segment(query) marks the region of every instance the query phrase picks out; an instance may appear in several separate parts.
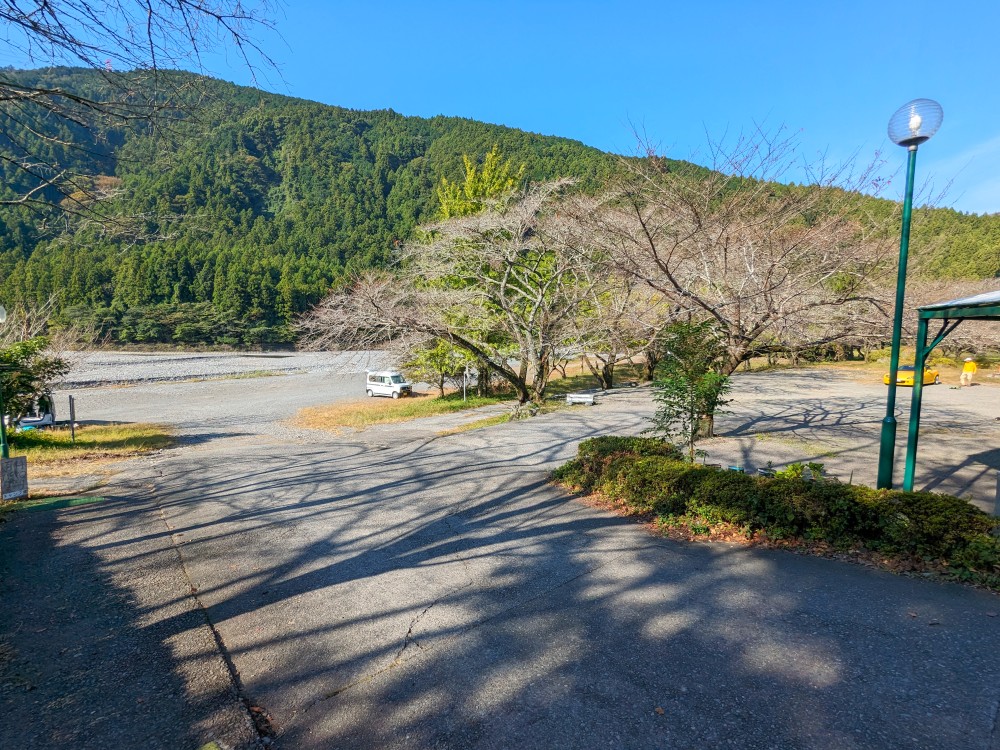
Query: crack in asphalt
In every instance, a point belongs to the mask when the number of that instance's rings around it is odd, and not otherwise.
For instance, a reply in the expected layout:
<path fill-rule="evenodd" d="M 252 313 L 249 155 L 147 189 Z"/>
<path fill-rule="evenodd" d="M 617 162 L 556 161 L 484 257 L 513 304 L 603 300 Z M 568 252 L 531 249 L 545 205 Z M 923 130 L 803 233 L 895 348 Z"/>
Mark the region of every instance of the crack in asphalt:
<path fill-rule="evenodd" d="M 398 662 L 409 645 L 413 643 L 422 650 L 423 648 L 412 636 L 414 628 L 427 613 L 432 608 L 441 600 L 439 598 L 427 605 L 417 616 L 412 619 L 409 627 L 404 637 L 403 643 L 392 663 Z"/>
<path fill-rule="evenodd" d="M 306 713 L 319 704 L 334 698 L 347 691 L 371 681 L 434 649 L 434 645 L 422 646 L 418 643 L 419 652 L 405 658 L 407 641 L 417 643 L 411 636 L 412 630 L 431 608 L 447 597 L 473 584 L 472 579 L 464 585 L 456 588 L 443 595 L 430 604 L 418 615 L 411 622 L 402 647 L 390 664 L 363 676 L 341 687 L 326 693 L 312 701 L 297 713 Z M 454 633 L 449 640 L 472 632 L 515 610 L 526 606 L 547 596 L 552 592 L 615 563 L 621 555 L 616 555 L 602 564 L 587 569 L 567 579 L 561 581 L 547 588 L 535 595 L 501 610 L 486 618 L 468 625 Z M 657 545 L 645 545 L 629 552 L 639 552 Z"/>
<path fill-rule="evenodd" d="M 459 554 L 454 558 L 459 561 L 466 572 L 468 580 L 462 585 L 449 590 L 431 602 L 417 615 L 412 619 L 403 640 L 403 643 L 393 660 L 388 666 L 374 671 L 346 685 L 326 693 L 307 704 L 299 713 L 307 713 L 318 704 L 333 698 L 352 688 L 370 681 L 387 672 L 400 666 L 410 659 L 404 657 L 408 647 L 412 642 L 422 652 L 430 647 L 422 646 L 413 636 L 414 629 L 432 608 L 445 599 L 473 585 L 475 581 L 468 568 L 468 560 Z M 443 520 L 453 532 L 456 538 L 463 539 L 462 534 L 455 528 L 450 519 L 456 512 L 444 514 Z"/>
<path fill-rule="evenodd" d="M 181 542 L 176 535 L 159 501 L 159 496 L 155 494 L 157 511 L 161 521 L 167 530 L 171 544 L 177 556 L 184 579 L 188 586 L 188 595 L 201 613 L 205 623 L 211 633 L 220 657 L 226 667 L 237 702 L 257 737 L 259 746 L 263 747 L 266 740 L 270 740 L 276 733 L 265 711 L 254 703 L 245 693 L 239 672 L 225 644 L 221 634 L 212 620 L 208 610 L 198 594 L 198 590 L 191 576 L 181 548 Z"/>

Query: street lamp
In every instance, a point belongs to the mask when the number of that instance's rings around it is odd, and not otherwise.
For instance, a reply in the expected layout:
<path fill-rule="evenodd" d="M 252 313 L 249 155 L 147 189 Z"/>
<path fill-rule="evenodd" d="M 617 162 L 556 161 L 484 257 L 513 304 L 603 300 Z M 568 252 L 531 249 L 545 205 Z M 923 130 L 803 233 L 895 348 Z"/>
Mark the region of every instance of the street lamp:
<path fill-rule="evenodd" d="M 0 458 L 6 459 L 9 458 L 9 451 L 6 433 L 2 387 L 2 382 L 0 382 Z M 0 304 L 0 326 L 6 322 L 7 313 L 4 307 Z"/>
<path fill-rule="evenodd" d="M 943 110 L 937 102 L 929 99 L 916 99 L 906 104 L 894 113 L 888 124 L 888 135 L 893 142 L 908 149 L 908 159 L 897 279 L 886 415 L 882 423 L 877 481 L 877 487 L 881 489 L 891 489 L 895 442 L 897 424 L 895 416 L 896 381 L 897 377 L 902 321 L 916 156 L 917 148 L 937 132 L 943 120 Z"/>

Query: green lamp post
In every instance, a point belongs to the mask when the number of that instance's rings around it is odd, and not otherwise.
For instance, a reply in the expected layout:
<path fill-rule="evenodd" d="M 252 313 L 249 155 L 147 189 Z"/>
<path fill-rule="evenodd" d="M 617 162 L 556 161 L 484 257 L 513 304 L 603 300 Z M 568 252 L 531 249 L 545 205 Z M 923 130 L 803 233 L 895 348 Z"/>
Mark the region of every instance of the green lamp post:
<path fill-rule="evenodd" d="M 6 459 L 9 458 L 9 451 L 7 439 L 5 421 L 3 401 L 2 382 L 0 382 L 0 458 Z M 5 323 L 7 314 L 4 307 L 0 304 L 0 325 Z"/>
<path fill-rule="evenodd" d="M 907 173 L 903 207 L 901 235 L 893 327 L 886 414 L 882 423 L 877 481 L 877 488 L 891 490 L 897 422 L 895 416 L 896 385 L 902 322 L 915 167 L 917 148 L 937 132 L 943 120 L 943 110 L 937 102 L 929 99 L 916 99 L 906 104 L 894 113 L 889 122 L 888 135 L 892 141 L 908 150 Z"/>

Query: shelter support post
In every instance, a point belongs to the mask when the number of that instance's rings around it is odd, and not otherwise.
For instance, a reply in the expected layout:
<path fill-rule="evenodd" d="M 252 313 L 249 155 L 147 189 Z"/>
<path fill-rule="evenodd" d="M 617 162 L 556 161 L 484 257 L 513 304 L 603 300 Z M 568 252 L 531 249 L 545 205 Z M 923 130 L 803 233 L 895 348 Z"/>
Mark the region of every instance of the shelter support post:
<path fill-rule="evenodd" d="M 914 382 L 912 391 L 905 464 L 903 489 L 908 492 L 912 492 L 918 439 L 925 365 L 929 351 L 926 346 L 927 332 L 927 319 L 919 318 L 918 323 L 914 369 Z"/>
<path fill-rule="evenodd" d="M 927 343 L 928 319 L 920 314 L 918 321 L 914 370 L 914 384 L 912 393 L 906 453 L 903 490 L 909 492 L 913 491 L 916 456 L 918 446 L 923 384 L 927 358 L 936 346 L 960 324 L 961 320 L 950 321 L 946 319 L 942 321 L 942 327 L 928 347 Z"/>

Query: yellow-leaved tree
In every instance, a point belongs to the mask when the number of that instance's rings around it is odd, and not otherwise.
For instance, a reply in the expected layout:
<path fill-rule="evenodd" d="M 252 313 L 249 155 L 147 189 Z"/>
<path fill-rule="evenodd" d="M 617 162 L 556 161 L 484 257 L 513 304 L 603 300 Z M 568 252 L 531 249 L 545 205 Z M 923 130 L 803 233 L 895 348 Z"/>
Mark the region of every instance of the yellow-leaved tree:
<path fill-rule="evenodd" d="M 439 218 L 443 220 L 453 218 L 475 215 L 486 209 L 489 203 L 511 195 L 523 182 L 525 171 L 524 163 L 516 171 L 511 162 L 504 159 L 496 143 L 485 156 L 481 166 L 477 165 L 468 155 L 463 155 L 465 170 L 465 180 L 461 183 L 450 181 L 443 177 L 437 191 L 439 202 Z"/>

